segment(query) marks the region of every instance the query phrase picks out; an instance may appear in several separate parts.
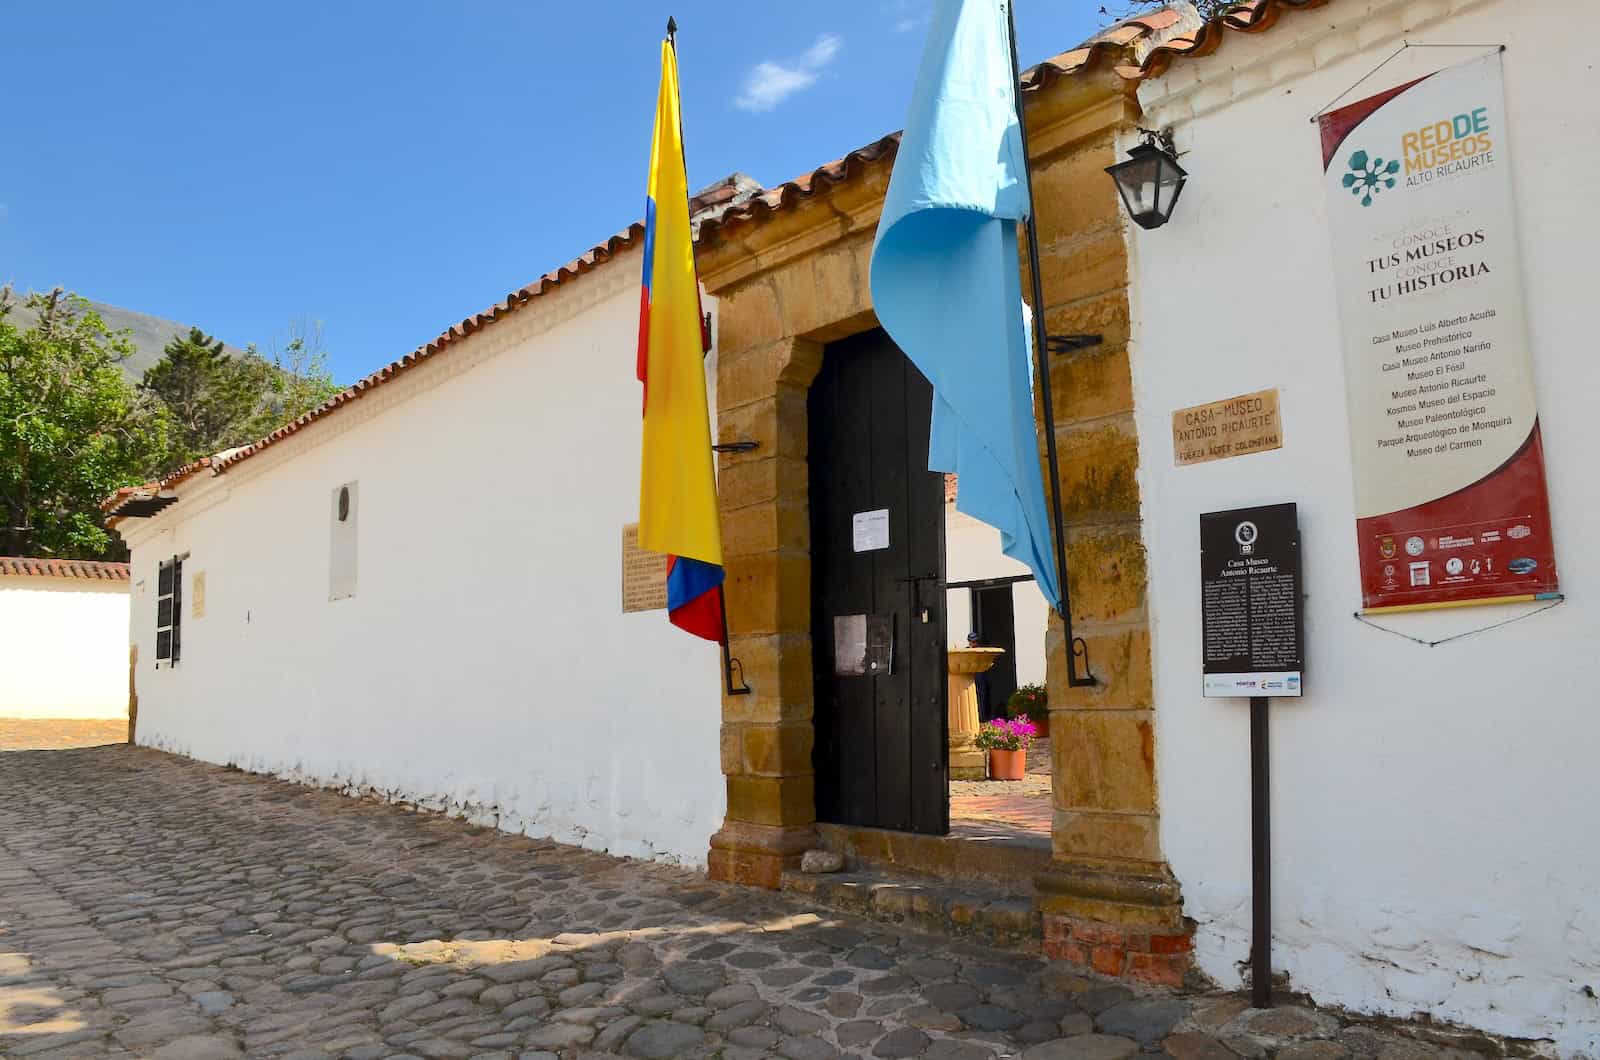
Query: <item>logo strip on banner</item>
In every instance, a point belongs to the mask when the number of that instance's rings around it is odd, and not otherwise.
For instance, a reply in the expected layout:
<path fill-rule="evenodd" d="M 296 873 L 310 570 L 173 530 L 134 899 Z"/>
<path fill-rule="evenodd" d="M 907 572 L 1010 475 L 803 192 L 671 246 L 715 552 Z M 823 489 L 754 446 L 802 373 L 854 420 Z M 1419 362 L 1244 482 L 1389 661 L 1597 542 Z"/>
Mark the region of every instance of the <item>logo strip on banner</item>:
<path fill-rule="evenodd" d="M 1558 582 L 1526 319 L 1511 180 L 1501 55 L 1497 52 L 1432 74 L 1324 114 L 1319 121 L 1344 348 L 1363 605 L 1367 611 L 1409 610 L 1533 599 L 1557 592 Z"/>

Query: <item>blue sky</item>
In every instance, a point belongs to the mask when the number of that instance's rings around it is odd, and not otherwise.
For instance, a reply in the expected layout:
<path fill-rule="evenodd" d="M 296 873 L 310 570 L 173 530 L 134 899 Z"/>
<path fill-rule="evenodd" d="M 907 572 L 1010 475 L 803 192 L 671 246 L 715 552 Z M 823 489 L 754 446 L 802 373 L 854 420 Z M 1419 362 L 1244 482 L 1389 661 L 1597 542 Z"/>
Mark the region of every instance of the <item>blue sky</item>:
<path fill-rule="evenodd" d="M 0 279 L 24 288 L 63 285 L 97 300 L 197 324 L 236 345 L 281 341 L 290 320 L 320 320 L 337 379 L 352 382 L 627 225 L 641 210 L 661 32 L 668 12 L 677 17 L 691 186 L 699 187 L 741 169 L 770 187 L 901 126 L 931 0 L 858 0 L 748 6 L 680 0 L 665 5 L 616 0 L 571 4 L 479 0 L 252 4 L 64 2 L 8 7 L 0 50 L 0 99 L 6 100 L 6 146 L 0 153 Z M 1100 0 L 1018 0 L 1019 37 L 1024 64 L 1072 47 L 1098 28 Z"/>

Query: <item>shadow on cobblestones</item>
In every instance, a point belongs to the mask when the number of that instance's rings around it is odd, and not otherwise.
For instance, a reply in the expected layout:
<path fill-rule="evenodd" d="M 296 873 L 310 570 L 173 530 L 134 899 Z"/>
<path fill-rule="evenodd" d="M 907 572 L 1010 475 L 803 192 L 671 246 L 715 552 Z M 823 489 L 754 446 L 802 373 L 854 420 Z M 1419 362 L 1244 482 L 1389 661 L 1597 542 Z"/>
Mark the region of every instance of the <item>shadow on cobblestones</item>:
<path fill-rule="evenodd" d="M 211 1058 L 636 1056 L 819 1059 L 836 1056 L 1121 1060 L 1141 1051 L 1186 1060 L 1277 1055 L 1293 1060 L 1424 1057 L 1440 1051 L 1386 1030 L 1355 1026 L 1304 1005 L 1252 1014 L 1234 997 L 1142 993 L 1072 975 L 1035 958 L 813 913 L 781 896 L 712 884 L 691 870 L 626 861 L 124 746 L 0 755 L 0 1056 Z"/>

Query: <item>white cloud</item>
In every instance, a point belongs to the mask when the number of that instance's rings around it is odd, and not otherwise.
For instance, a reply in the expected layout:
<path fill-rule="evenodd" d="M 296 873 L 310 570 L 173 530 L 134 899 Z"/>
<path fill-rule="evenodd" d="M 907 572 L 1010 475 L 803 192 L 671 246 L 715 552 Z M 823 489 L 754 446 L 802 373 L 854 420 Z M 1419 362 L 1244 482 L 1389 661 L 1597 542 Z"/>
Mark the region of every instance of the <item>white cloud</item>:
<path fill-rule="evenodd" d="M 925 0 L 892 0 L 883 7 L 891 19 L 894 33 L 907 33 L 922 28 L 931 20 L 931 13 Z"/>
<path fill-rule="evenodd" d="M 833 34 L 822 34 L 801 56 L 785 62 L 764 61 L 757 64 L 746 77 L 742 90 L 733 102 L 741 109 L 757 113 L 770 111 L 794 94 L 807 88 L 817 81 L 819 73 L 834 61 L 842 46 L 841 38 Z"/>
<path fill-rule="evenodd" d="M 802 59 L 802 64 L 810 69 L 817 70 L 829 64 L 837 55 L 842 44 L 841 40 L 837 35 L 829 34 L 822 34 L 817 40 L 805 53 Z"/>

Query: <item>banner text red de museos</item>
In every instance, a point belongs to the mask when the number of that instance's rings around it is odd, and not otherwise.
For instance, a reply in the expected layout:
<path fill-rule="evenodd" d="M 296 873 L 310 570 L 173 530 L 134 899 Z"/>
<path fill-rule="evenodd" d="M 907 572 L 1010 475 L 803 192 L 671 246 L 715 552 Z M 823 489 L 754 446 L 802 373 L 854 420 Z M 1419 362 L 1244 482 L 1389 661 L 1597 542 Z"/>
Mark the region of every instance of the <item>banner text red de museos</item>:
<path fill-rule="evenodd" d="M 1496 53 L 1439 72 L 1327 113 L 1319 119 L 1343 337 L 1363 602 L 1367 609 L 1444 606 L 1554 593 L 1558 583 L 1524 305 L 1509 161 L 1501 57 Z"/>

